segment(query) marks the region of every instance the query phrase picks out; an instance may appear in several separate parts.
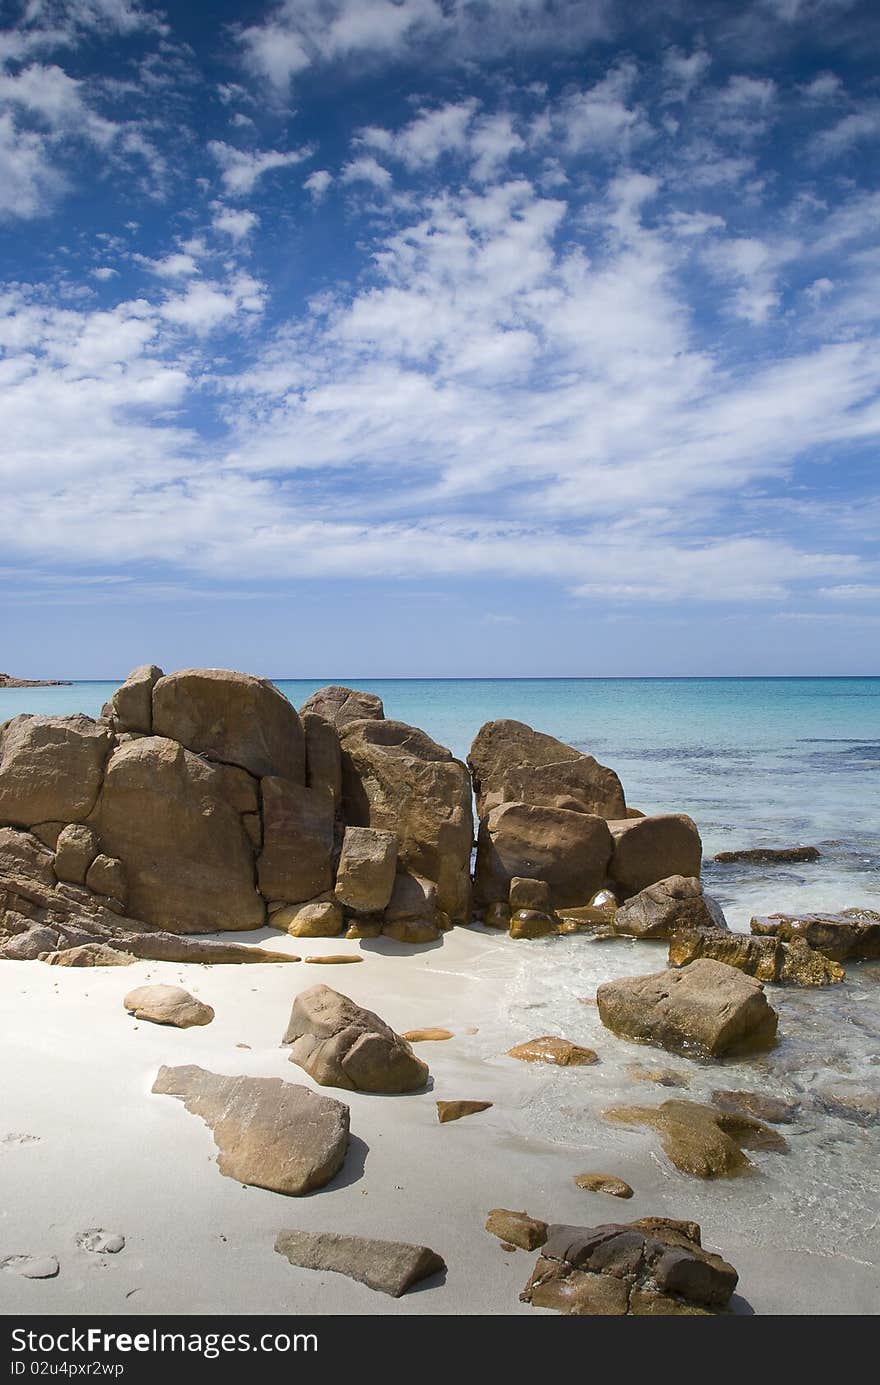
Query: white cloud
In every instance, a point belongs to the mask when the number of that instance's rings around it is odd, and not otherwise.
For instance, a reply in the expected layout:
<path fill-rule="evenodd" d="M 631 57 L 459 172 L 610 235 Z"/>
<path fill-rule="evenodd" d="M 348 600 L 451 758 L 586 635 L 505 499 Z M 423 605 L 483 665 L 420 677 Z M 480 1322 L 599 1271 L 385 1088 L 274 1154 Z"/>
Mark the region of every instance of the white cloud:
<path fill-rule="evenodd" d="M 159 259 L 151 259 L 139 254 L 134 255 L 134 260 L 143 268 L 160 278 L 167 279 L 185 278 L 199 274 L 200 270 L 193 254 L 182 251 L 175 251 Z"/>
<path fill-rule="evenodd" d="M 57 196 L 64 190 L 66 183 L 51 157 L 45 138 L 38 133 L 20 130 L 9 113 L 0 113 L 0 219 L 18 219 L 27 220 L 46 214 Z"/>
<path fill-rule="evenodd" d="M 256 183 L 265 173 L 281 168 L 294 166 L 311 157 L 312 150 L 307 148 L 285 151 L 257 151 L 249 152 L 238 149 L 222 141 L 213 140 L 208 143 L 208 150 L 221 169 L 221 178 L 227 192 L 233 197 L 244 196 L 252 191 Z"/>
<path fill-rule="evenodd" d="M 109 266 L 101 266 L 93 269 L 91 272 L 92 277 L 102 282 L 108 282 L 119 275 L 119 271 Z"/>
<path fill-rule="evenodd" d="M 203 336 L 243 314 L 259 314 L 265 306 L 265 288 L 258 280 L 243 272 L 238 272 L 227 282 L 201 281 L 191 284 L 184 292 L 168 297 L 159 309 L 160 316 L 171 323 Z"/>
<path fill-rule="evenodd" d="M 315 202 L 320 202 L 333 182 L 333 177 L 326 169 L 315 170 L 303 183 L 304 189 L 308 191 Z"/>
<path fill-rule="evenodd" d="M 880 104 L 872 104 L 861 110 L 845 116 L 834 125 L 814 136 L 810 146 L 814 155 L 821 161 L 829 160 L 844 154 L 854 147 L 867 140 L 876 140 L 880 134 Z"/>
<path fill-rule="evenodd" d="M 356 182 L 367 182 L 382 190 L 388 189 L 392 183 L 392 176 L 388 169 L 383 166 L 371 155 L 362 155 L 350 161 L 343 166 L 340 176 L 342 182 L 348 184 Z"/>
<path fill-rule="evenodd" d="M 237 244 L 245 240 L 260 224 L 259 217 L 251 211 L 241 208 L 231 208 L 215 201 L 212 205 L 212 225 L 215 230 L 228 236 Z"/>
<path fill-rule="evenodd" d="M 625 59 L 609 70 L 605 77 L 586 90 L 571 92 L 559 105 L 553 122 L 570 153 L 628 155 L 632 149 L 651 137 L 651 127 L 641 108 L 627 104 L 639 71 L 634 62 Z"/>

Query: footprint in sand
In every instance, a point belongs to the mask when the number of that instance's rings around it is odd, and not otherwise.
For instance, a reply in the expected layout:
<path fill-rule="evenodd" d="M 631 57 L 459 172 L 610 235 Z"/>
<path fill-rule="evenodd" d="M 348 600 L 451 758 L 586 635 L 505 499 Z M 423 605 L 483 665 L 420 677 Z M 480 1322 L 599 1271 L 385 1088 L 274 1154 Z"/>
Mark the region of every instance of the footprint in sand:
<path fill-rule="evenodd" d="M 125 1247 L 125 1237 L 119 1233 L 113 1233 L 97 1228 L 93 1228 L 78 1234 L 75 1238 L 75 1242 L 78 1248 L 88 1252 L 102 1254 L 117 1254 Z"/>
<path fill-rule="evenodd" d="M 0 1270 L 22 1277 L 32 1279 L 47 1279 L 56 1277 L 59 1273 L 60 1265 L 55 1256 L 36 1257 L 24 1254 L 18 1254 L 0 1258 Z"/>
<path fill-rule="evenodd" d="M 25 1145 L 39 1142 L 40 1137 L 25 1133 L 13 1132 L 5 1135 L 0 1141 L 0 1145 L 10 1146 L 21 1145 Z"/>

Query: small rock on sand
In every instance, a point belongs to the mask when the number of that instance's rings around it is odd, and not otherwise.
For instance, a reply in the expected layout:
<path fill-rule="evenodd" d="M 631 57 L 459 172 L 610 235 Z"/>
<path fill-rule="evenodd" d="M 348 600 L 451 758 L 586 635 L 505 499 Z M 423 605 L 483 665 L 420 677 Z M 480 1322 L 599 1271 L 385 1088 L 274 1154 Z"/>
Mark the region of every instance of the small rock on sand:
<path fill-rule="evenodd" d="M 598 1055 L 592 1050 L 578 1045 L 568 1040 L 554 1036 L 542 1036 L 517 1045 L 507 1052 L 509 1056 L 528 1062 L 543 1062 L 561 1066 L 574 1066 L 591 1065 L 599 1062 Z"/>
<path fill-rule="evenodd" d="M 599 1173 L 588 1173 L 577 1174 L 574 1179 L 575 1184 L 580 1188 L 587 1191 L 603 1193 L 622 1199 L 627 1199 L 633 1196 L 633 1189 L 628 1183 L 616 1176 Z"/>
<path fill-rule="evenodd" d="M 448 1123 L 491 1108 L 493 1103 L 489 1102 L 466 1100 L 456 1100 L 452 1101 L 436 1101 L 439 1123 Z"/>
<path fill-rule="evenodd" d="M 363 1283 L 370 1288 L 398 1298 L 414 1284 L 445 1269 L 445 1263 L 437 1253 L 425 1246 L 329 1233 L 289 1230 L 277 1233 L 274 1250 L 286 1257 L 291 1265 L 303 1268 L 340 1273 Z"/>
<path fill-rule="evenodd" d="M 447 1040 L 453 1038 L 453 1032 L 443 1028 L 429 1027 L 421 1029 L 416 1029 L 404 1032 L 401 1037 L 410 1043 Z"/>
<path fill-rule="evenodd" d="M 125 1238 L 122 1234 L 110 1232 L 97 1228 L 93 1228 L 80 1233 L 75 1237 L 75 1243 L 77 1247 L 87 1252 L 103 1254 L 117 1254 L 125 1247 Z"/>
<path fill-rule="evenodd" d="M 215 1013 L 212 1007 L 198 1000 L 183 988 L 164 984 L 140 986 L 127 994 L 123 1003 L 125 1008 L 138 1019 L 181 1028 L 207 1025 L 213 1020 Z"/>
<path fill-rule="evenodd" d="M 548 1227 L 544 1221 L 532 1217 L 526 1212 L 497 1208 L 490 1211 L 485 1226 L 485 1230 L 513 1248 L 519 1248 L 530 1251 L 542 1246 L 547 1239 Z"/>
<path fill-rule="evenodd" d="M 330 955 L 320 955 L 305 957 L 304 962 L 311 964 L 332 965 L 337 964 L 358 963 L 364 960 L 361 955 L 349 954 L 332 954 Z"/>

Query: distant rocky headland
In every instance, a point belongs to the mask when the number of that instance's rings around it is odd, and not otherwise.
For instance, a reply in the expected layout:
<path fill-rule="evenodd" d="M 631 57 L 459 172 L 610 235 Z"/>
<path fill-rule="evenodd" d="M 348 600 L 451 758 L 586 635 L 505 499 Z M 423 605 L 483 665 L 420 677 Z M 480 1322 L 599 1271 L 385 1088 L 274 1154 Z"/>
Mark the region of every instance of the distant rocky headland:
<path fill-rule="evenodd" d="M 69 680 L 34 680 L 20 679 L 6 673 L 0 673 L 0 689 L 58 686 L 70 686 Z"/>

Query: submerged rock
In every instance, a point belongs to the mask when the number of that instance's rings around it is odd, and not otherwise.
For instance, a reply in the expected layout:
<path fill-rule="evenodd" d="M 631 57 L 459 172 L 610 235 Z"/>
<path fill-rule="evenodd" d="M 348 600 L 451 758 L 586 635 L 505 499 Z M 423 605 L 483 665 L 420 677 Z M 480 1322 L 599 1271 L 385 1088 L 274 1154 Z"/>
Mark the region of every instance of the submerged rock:
<path fill-rule="evenodd" d="M 816 846 L 797 846 L 785 848 L 751 848 L 717 852 L 713 859 L 716 863 L 797 863 L 815 861 L 822 855 Z"/>
<path fill-rule="evenodd" d="M 582 1173 L 575 1176 L 574 1181 L 577 1187 L 587 1191 L 603 1193 L 622 1199 L 630 1199 L 633 1195 L 633 1188 L 622 1179 L 615 1176 L 599 1173 Z"/>
<path fill-rule="evenodd" d="M 593 1050 L 576 1044 L 566 1039 L 555 1036 L 542 1036 L 517 1045 L 507 1052 L 509 1056 L 528 1062 L 540 1062 L 553 1064 L 559 1066 L 576 1066 L 593 1065 L 599 1061 L 598 1056 Z"/>
<path fill-rule="evenodd" d="M 762 984 L 725 963 L 700 959 L 679 970 L 606 982 L 597 989 L 598 1012 L 604 1025 L 619 1035 L 686 1054 L 695 1052 L 714 1058 L 730 1052 L 766 1047 L 775 1041 L 778 1017 L 767 1001 Z"/>
<path fill-rule="evenodd" d="M 512 1246 L 528 1251 L 536 1249 L 546 1242 L 548 1231 L 547 1223 L 532 1217 L 525 1211 L 513 1211 L 497 1208 L 490 1211 L 485 1226 L 486 1231 Z"/>
<path fill-rule="evenodd" d="M 277 1233 L 275 1251 L 286 1257 L 291 1265 L 303 1268 L 339 1273 L 363 1283 L 370 1288 L 398 1298 L 416 1283 L 445 1269 L 445 1263 L 439 1255 L 428 1247 L 325 1232 L 289 1230 Z"/>
<path fill-rule="evenodd" d="M 793 1122 L 800 1109 L 800 1103 L 775 1096 L 747 1090 L 724 1090 L 714 1090 L 711 1095 L 712 1103 L 727 1114 L 744 1115 L 773 1124 L 785 1124 Z"/>
<path fill-rule="evenodd" d="M 746 1147 L 785 1152 L 788 1147 L 783 1137 L 761 1121 L 741 1112 L 733 1112 L 696 1102 L 677 1099 L 667 1101 L 656 1107 L 613 1107 L 603 1112 L 604 1119 L 626 1125 L 645 1125 L 657 1130 L 664 1151 L 675 1166 L 683 1172 L 702 1178 L 708 1178 L 734 1173 L 751 1165 L 743 1151 Z"/>
<path fill-rule="evenodd" d="M 218 1171 L 243 1183 L 294 1196 L 320 1188 L 333 1178 L 344 1162 L 349 1140 L 349 1109 L 343 1103 L 276 1078 L 234 1077 L 220 1076 L 196 1066 L 161 1067 L 151 1091 L 181 1098 L 188 1111 L 201 1117 L 212 1130 L 219 1152 Z"/>
<path fill-rule="evenodd" d="M 375 1014 L 357 1005 L 347 997 L 322 984 L 299 993 L 295 1000 L 283 1043 L 291 1046 L 290 1061 L 302 1066 L 319 1084 L 370 1092 L 403 1092 L 425 1087 L 429 1074 L 428 1066 L 412 1052 L 411 1047 Z"/>
<path fill-rule="evenodd" d="M 533 1305 L 575 1315 L 608 1315 L 711 1314 L 725 1311 L 738 1280 L 736 1270 L 722 1258 L 701 1248 L 699 1226 L 660 1218 L 647 1218 L 629 1223 L 584 1227 L 550 1225 L 548 1239 L 520 1299 Z"/>

